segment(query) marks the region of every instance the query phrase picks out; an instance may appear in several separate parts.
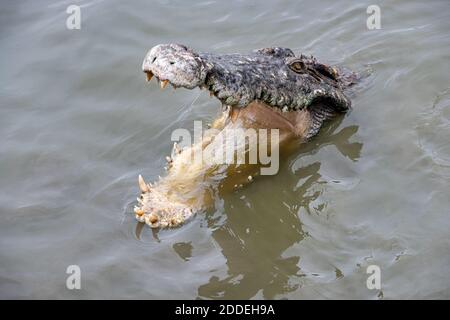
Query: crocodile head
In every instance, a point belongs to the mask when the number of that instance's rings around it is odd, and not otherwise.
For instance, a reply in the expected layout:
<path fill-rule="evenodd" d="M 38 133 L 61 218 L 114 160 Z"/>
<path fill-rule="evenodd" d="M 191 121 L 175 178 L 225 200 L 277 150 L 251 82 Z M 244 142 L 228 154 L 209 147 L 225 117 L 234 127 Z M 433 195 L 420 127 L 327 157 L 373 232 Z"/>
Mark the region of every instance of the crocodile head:
<path fill-rule="evenodd" d="M 337 69 L 318 62 L 313 57 L 297 56 L 289 49 L 277 47 L 259 49 L 246 54 L 223 54 L 199 53 L 181 44 L 161 44 L 150 49 L 143 62 L 142 69 L 146 73 L 148 82 L 155 76 L 162 89 L 169 85 L 191 89 L 198 88 L 207 90 L 221 101 L 223 105 L 235 108 L 244 108 L 256 101 L 282 112 L 296 111 L 316 105 L 325 104 L 337 112 L 346 112 L 350 106 L 350 101 L 342 91 L 350 83 L 344 73 Z M 185 150 L 174 149 L 172 157 L 168 157 L 168 175 L 153 184 L 146 184 L 141 176 L 139 182 L 141 195 L 135 208 L 136 218 L 152 227 L 172 227 L 183 223 L 196 212 L 201 210 L 206 197 L 205 193 L 194 191 L 199 186 L 203 186 L 208 175 L 207 168 L 194 164 L 186 165 L 184 159 L 190 159 L 192 150 L 204 147 L 209 143 L 205 137 L 201 143 Z M 319 129 L 325 117 L 320 113 L 317 119 Z M 227 118 L 226 114 L 223 121 L 217 123 L 225 123 Z"/>
<path fill-rule="evenodd" d="M 259 100 L 272 107 L 287 111 L 299 110 L 307 107 L 319 99 L 334 107 L 338 111 L 346 111 L 350 105 L 350 101 L 341 90 L 345 83 L 341 78 L 337 69 L 317 62 L 313 57 L 297 56 L 289 49 L 277 47 L 260 49 L 246 54 L 222 54 L 198 53 L 183 45 L 175 44 L 161 44 L 150 49 L 145 58 L 142 67 L 149 81 L 154 75 L 158 80 L 162 88 L 169 84 L 176 88 L 183 87 L 188 89 L 199 88 L 209 90 L 210 94 L 215 96 L 225 105 L 244 107 L 255 100 Z"/>

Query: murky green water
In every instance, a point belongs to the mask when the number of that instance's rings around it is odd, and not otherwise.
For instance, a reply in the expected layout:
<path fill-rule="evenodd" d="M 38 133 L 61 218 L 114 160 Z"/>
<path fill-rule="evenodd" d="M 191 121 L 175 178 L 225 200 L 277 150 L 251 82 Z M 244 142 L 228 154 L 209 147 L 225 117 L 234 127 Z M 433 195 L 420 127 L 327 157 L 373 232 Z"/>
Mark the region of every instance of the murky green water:
<path fill-rule="evenodd" d="M 382 30 L 366 29 L 366 8 L 374 1 L 230 1 L 81 1 L 81 30 L 66 30 L 66 7 L 76 1 L 2 1 L 0 16 L 0 298 L 286 298 L 293 299 L 314 298 L 450 298 L 450 3 L 446 1 L 393 1 L 380 3 Z M 215 211 L 197 217 L 183 228 L 156 233 L 136 222 L 131 211 L 138 193 L 137 178 L 139 173 L 151 180 L 163 173 L 164 159 L 171 149 L 170 133 L 178 127 L 193 128 L 193 120 L 214 118 L 219 104 L 198 91 L 179 90 L 162 92 L 155 86 L 147 86 L 140 68 L 145 52 L 155 43 L 180 42 L 202 51 L 239 52 L 274 45 L 284 46 L 359 70 L 372 69 L 374 73 L 362 83 L 353 98 L 354 111 L 329 125 L 305 148 L 282 162 L 278 176 L 259 178 L 247 187 L 220 200 Z M 66 289 L 66 268 L 70 265 L 81 266 L 81 290 Z M 379 265 L 383 282 L 381 290 L 366 288 L 367 266 Z"/>

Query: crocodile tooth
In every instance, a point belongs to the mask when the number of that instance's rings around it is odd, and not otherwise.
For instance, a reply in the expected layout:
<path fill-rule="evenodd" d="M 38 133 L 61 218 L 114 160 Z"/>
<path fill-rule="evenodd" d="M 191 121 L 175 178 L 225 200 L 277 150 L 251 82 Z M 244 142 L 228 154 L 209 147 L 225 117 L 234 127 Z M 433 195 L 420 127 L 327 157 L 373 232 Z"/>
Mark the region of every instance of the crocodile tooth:
<path fill-rule="evenodd" d="M 140 175 L 139 174 L 138 182 L 140 189 L 143 193 L 148 192 L 150 191 L 148 186 L 145 182 L 142 176 Z"/>
<path fill-rule="evenodd" d="M 149 220 L 152 224 L 158 221 L 158 219 L 157 215 L 156 215 L 153 213 L 149 215 Z"/>
<path fill-rule="evenodd" d="M 153 75 L 153 73 L 151 72 L 146 72 L 146 74 L 147 82 L 148 82 L 152 79 Z"/>
<path fill-rule="evenodd" d="M 145 213 L 144 212 L 141 208 L 135 206 L 134 209 L 134 213 L 135 211 L 136 215 L 141 216 Z"/>
<path fill-rule="evenodd" d="M 173 150 L 174 154 L 180 154 L 181 152 L 181 151 L 178 146 L 177 142 L 174 142 L 173 146 Z"/>
<path fill-rule="evenodd" d="M 160 88 L 163 89 L 168 85 L 169 81 L 170 80 L 162 80 L 160 84 Z"/>
<path fill-rule="evenodd" d="M 159 226 L 158 222 L 158 218 L 153 212 L 152 214 L 148 215 L 145 216 L 145 223 L 151 227 L 155 227 L 154 228 Z"/>
<path fill-rule="evenodd" d="M 170 156 L 166 156 L 166 158 L 165 158 L 168 163 L 171 163 L 172 162 L 172 158 Z"/>

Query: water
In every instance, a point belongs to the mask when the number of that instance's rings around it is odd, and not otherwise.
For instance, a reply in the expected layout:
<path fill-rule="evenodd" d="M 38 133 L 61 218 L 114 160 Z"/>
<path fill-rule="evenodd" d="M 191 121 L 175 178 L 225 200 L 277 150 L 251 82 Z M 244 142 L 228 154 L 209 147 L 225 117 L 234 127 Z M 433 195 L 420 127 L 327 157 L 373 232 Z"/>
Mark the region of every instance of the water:
<path fill-rule="evenodd" d="M 450 3 L 446 1 L 395 1 L 380 4 L 382 30 L 366 29 L 366 9 L 373 1 L 235 1 L 93 1 L 81 1 L 81 30 L 66 30 L 66 7 L 76 1 L 2 1 L 0 15 L 1 70 L 0 81 L 0 298 L 245 298 L 315 298 L 450 298 L 450 146 L 448 139 L 450 132 Z M 354 111 L 329 125 L 308 145 L 282 162 L 278 176 L 257 178 L 252 184 L 217 201 L 217 209 L 199 216 L 180 229 L 156 233 L 136 222 L 131 211 L 138 193 L 137 180 L 138 173 L 151 180 L 163 173 L 164 159 L 171 149 L 170 132 L 179 127 L 193 129 L 193 120 L 212 120 L 217 114 L 218 102 L 195 90 L 160 91 L 155 84 L 148 86 L 140 69 L 145 52 L 156 43 L 180 42 L 202 51 L 241 52 L 277 44 L 358 70 L 373 69 L 352 98 Z M 77 264 L 81 269 L 81 290 L 66 289 L 66 267 Z M 367 266 L 379 265 L 382 277 L 381 291 L 366 288 Z"/>

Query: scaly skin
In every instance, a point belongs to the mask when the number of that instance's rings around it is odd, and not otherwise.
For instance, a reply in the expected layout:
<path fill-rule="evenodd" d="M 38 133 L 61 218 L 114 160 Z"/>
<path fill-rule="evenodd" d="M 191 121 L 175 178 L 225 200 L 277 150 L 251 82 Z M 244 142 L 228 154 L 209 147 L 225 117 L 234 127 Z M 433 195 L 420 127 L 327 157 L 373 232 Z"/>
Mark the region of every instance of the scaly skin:
<path fill-rule="evenodd" d="M 299 110 L 309 106 L 317 99 L 325 100 L 337 110 L 343 112 L 347 111 L 351 103 L 341 90 L 346 84 L 340 77 L 337 69 L 319 63 L 312 57 L 308 58 L 304 56 L 296 57 L 290 49 L 277 47 L 260 49 L 248 54 L 226 54 L 196 53 L 187 47 L 176 44 L 154 46 L 147 54 L 143 63 L 143 71 L 154 75 L 161 81 L 167 81 L 175 87 L 183 87 L 190 89 L 197 87 L 206 88 L 225 105 L 245 107 L 254 100 L 259 100 L 271 106 L 287 111 Z"/>
<path fill-rule="evenodd" d="M 142 193 L 135 208 L 136 218 L 154 228 L 174 227 L 183 223 L 195 213 L 205 209 L 211 205 L 219 189 L 233 184 L 239 185 L 247 180 L 252 180 L 248 173 L 254 173 L 257 166 L 241 166 L 226 164 L 213 164 L 202 161 L 192 161 L 192 154 L 196 151 L 205 151 L 207 155 L 218 151 L 223 152 L 226 147 L 224 137 L 227 129 L 243 129 L 252 128 L 279 129 L 281 133 L 279 144 L 285 145 L 294 138 L 301 140 L 306 140 L 317 134 L 324 121 L 339 113 L 345 113 L 350 107 L 350 101 L 342 91 L 355 81 L 355 75 L 317 62 L 315 58 L 302 56 L 296 57 L 290 49 L 276 47 L 257 50 L 247 54 L 225 54 L 197 53 L 185 46 L 177 44 L 156 45 L 147 53 L 142 66 L 149 82 L 154 75 L 164 89 L 169 83 L 174 87 L 195 88 L 206 89 L 221 101 L 226 110 L 200 140 L 187 149 L 179 150 L 175 145 L 171 157 L 168 158 L 168 174 L 153 185 L 145 183 L 144 179 L 139 175 L 139 185 Z M 257 147 L 257 140 L 235 147 L 247 153 Z"/>

